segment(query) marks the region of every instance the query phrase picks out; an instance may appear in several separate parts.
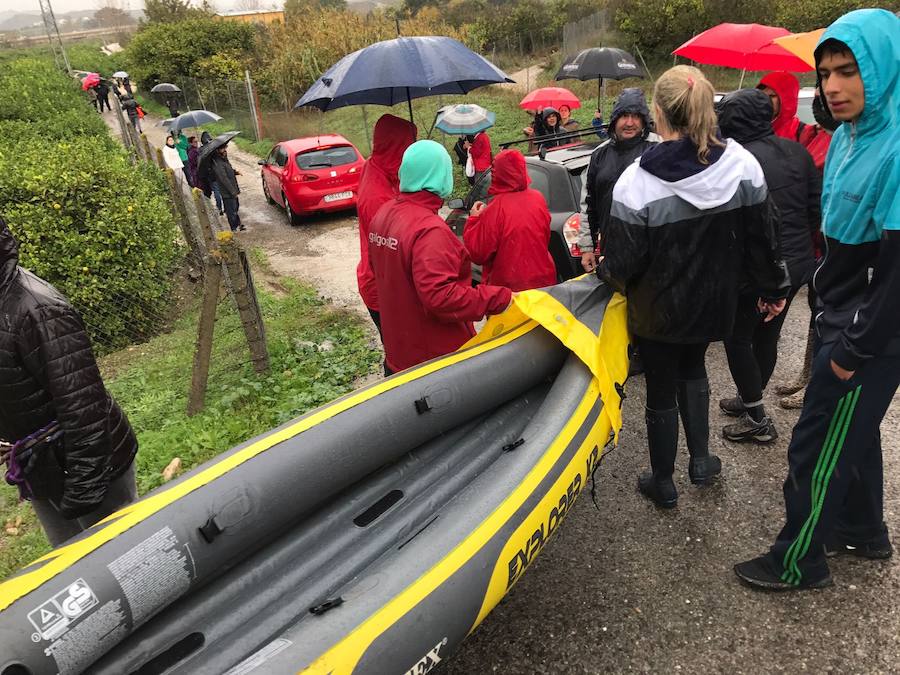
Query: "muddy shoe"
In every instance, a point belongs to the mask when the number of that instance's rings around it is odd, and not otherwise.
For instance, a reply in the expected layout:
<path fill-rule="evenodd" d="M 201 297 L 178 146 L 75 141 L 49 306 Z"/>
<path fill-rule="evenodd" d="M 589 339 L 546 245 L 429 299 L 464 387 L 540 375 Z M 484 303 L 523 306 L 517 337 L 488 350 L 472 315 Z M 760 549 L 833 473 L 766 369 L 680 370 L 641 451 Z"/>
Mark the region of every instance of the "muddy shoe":
<path fill-rule="evenodd" d="M 715 455 L 709 455 L 705 457 L 691 458 L 689 465 L 689 476 L 692 484 L 697 485 L 705 485 L 710 483 L 721 474 L 721 460 Z"/>
<path fill-rule="evenodd" d="M 739 443 L 745 442 L 762 443 L 770 443 L 774 441 L 779 437 L 772 421 L 769 417 L 764 417 L 762 421 L 757 422 L 746 412 L 737 423 L 725 426 L 723 429 L 723 437 L 727 440 Z"/>
<path fill-rule="evenodd" d="M 789 396 L 797 393 L 803 391 L 808 383 L 808 380 L 805 382 L 801 380 L 790 384 L 775 386 L 775 393 L 781 396 Z"/>
<path fill-rule="evenodd" d="M 671 476 L 664 478 L 656 478 L 653 473 L 648 471 L 643 473 L 639 478 L 638 483 L 638 488 L 641 494 L 648 498 L 655 503 L 657 507 L 666 509 L 673 508 L 677 505 L 678 495 Z"/>
<path fill-rule="evenodd" d="M 720 399 L 719 404 L 720 410 L 729 416 L 738 417 L 746 413 L 746 409 L 740 397 Z"/>
<path fill-rule="evenodd" d="M 802 409 L 805 395 L 805 388 L 802 388 L 798 391 L 788 396 L 785 396 L 779 400 L 779 405 L 784 409 Z"/>

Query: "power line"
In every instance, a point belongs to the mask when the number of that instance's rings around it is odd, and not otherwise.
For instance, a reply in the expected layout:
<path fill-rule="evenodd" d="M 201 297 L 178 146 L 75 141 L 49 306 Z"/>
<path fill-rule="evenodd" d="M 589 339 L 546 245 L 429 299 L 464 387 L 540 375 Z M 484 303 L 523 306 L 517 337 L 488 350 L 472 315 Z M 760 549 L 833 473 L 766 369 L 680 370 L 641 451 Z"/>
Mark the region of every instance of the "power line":
<path fill-rule="evenodd" d="M 58 28 L 54 13 L 51 5 L 50 0 L 38 0 L 40 7 L 44 24 L 57 67 L 64 67 L 67 73 L 71 74 L 71 68 Z"/>

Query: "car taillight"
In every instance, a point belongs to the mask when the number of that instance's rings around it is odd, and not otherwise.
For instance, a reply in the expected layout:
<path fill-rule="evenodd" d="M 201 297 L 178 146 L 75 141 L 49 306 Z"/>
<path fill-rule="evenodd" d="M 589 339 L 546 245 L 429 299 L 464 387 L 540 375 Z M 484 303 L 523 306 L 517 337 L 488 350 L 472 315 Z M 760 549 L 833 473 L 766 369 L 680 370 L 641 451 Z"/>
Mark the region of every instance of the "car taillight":
<path fill-rule="evenodd" d="M 349 169 L 348 173 L 356 173 L 357 171 L 357 167 L 354 166 Z"/>
<path fill-rule="evenodd" d="M 318 180 L 319 176 L 312 174 L 297 174 L 299 175 L 294 175 L 291 179 L 292 182 L 308 182 Z"/>
<path fill-rule="evenodd" d="M 579 233 L 581 216 L 577 213 L 570 216 L 565 222 L 562 229 L 563 236 L 570 250 L 570 254 L 574 257 L 580 257 L 582 253 L 577 243 Z"/>

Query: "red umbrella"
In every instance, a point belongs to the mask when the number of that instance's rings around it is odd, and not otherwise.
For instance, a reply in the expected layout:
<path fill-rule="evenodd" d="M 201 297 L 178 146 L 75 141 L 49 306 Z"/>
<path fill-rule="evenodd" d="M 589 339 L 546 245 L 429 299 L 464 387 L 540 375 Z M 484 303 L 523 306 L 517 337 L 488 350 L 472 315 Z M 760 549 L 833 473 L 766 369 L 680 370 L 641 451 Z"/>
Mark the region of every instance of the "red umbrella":
<path fill-rule="evenodd" d="M 89 73 L 82 81 L 82 89 L 85 91 L 99 84 L 100 80 L 99 74 L 95 73 Z"/>
<path fill-rule="evenodd" d="M 724 23 L 707 30 L 687 41 L 672 53 L 703 64 L 729 67 L 748 71 L 777 71 L 806 72 L 813 70 L 811 66 L 786 49 L 772 42 L 776 38 L 792 34 L 787 29 L 757 24 L 742 24 Z"/>
<path fill-rule="evenodd" d="M 558 109 L 562 105 L 566 105 L 571 109 L 581 108 L 581 104 L 577 96 L 567 89 L 560 87 L 544 87 L 533 91 L 526 95 L 519 104 L 519 107 L 526 110 L 538 110 L 549 107 Z"/>

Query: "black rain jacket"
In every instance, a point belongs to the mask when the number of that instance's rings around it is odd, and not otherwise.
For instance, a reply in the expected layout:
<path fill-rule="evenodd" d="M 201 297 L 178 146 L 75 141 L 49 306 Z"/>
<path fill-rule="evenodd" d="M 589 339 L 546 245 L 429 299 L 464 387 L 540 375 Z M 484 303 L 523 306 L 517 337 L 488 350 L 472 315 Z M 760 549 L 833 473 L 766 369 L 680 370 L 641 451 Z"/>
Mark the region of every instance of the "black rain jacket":
<path fill-rule="evenodd" d="M 726 95 L 716 106 L 722 134 L 737 141 L 757 159 L 763 171 L 770 196 L 779 212 L 781 254 L 787 265 L 793 288 L 799 288 L 810 281 L 815 268 L 814 240 L 821 226 L 821 176 L 807 150 L 798 143 L 775 135 L 772 128 L 772 105 L 767 95 L 757 89 L 743 89 Z"/>
<path fill-rule="evenodd" d="M 613 189 L 622 172 L 655 143 L 648 140 L 650 129 L 650 114 L 642 90 L 634 88 L 628 88 L 621 93 L 616 102 L 610 120 L 610 141 L 599 146 L 592 154 L 586 177 L 587 196 L 586 201 L 587 218 L 590 230 L 590 242 L 585 236 L 580 236 L 579 245 L 583 251 L 593 251 L 600 239 L 601 249 L 604 244 L 604 235 L 608 225 Z M 624 140 L 617 140 L 614 131 L 616 122 L 623 114 L 636 113 L 642 117 L 644 124 L 643 133 L 635 138 Z"/>

